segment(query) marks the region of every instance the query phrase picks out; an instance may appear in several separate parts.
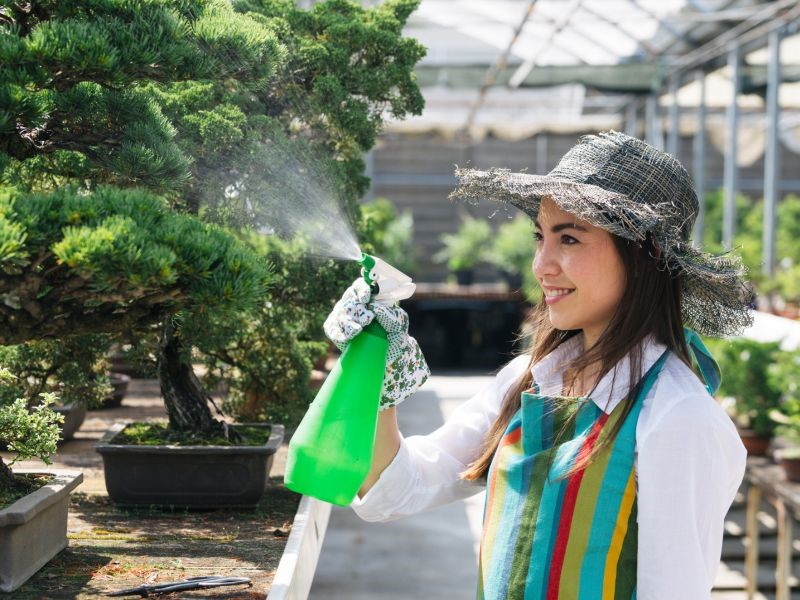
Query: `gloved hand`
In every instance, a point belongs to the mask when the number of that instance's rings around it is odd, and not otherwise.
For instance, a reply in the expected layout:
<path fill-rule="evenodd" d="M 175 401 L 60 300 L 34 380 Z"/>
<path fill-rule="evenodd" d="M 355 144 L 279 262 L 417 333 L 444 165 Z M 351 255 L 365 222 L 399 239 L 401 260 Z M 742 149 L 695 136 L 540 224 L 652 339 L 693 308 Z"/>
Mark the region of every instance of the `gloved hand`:
<path fill-rule="evenodd" d="M 380 410 L 384 410 L 401 402 L 416 391 L 428 378 L 430 371 L 422 353 L 415 339 L 408 335 L 408 314 L 398 306 L 388 306 L 378 302 L 370 302 L 370 286 L 360 277 L 347 289 L 325 321 L 324 330 L 328 338 L 341 350 L 375 318 L 386 331 L 389 344 L 386 369 L 381 396 Z"/>

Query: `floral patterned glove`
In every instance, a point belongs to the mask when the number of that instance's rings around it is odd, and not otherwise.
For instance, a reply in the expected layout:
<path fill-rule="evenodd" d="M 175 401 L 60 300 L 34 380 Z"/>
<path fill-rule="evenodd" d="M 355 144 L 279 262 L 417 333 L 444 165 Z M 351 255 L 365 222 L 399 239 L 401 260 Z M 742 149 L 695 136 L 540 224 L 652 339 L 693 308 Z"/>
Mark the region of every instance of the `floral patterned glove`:
<path fill-rule="evenodd" d="M 415 339 L 408 335 L 408 314 L 398 306 L 389 306 L 376 302 L 369 302 L 371 293 L 368 284 L 362 279 L 358 279 L 345 292 L 325 321 L 324 328 L 327 337 L 341 350 L 375 318 L 386 331 L 389 344 L 386 369 L 381 396 L 380 410 L 384 410 L 401 402 L 416 391 L 428 378 L 430 371 L 422 353 Z"/>

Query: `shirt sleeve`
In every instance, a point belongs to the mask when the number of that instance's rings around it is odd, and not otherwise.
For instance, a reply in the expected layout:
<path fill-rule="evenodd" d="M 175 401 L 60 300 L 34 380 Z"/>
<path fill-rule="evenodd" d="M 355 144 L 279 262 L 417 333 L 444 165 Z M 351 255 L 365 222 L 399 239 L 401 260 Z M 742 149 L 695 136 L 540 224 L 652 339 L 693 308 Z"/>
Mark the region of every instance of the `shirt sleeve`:
<path fill-rule="evenodd" d="M 502 401 L 509 388 L 523 373 L 530 358 L 522 356 L 513 360 L 500 371 L 493 381 L 469 400 L 457 408 L 442 426 L 430 434 L 402 437 L 398 453 L 364 497 L 355 499 L 351 505 L 358 516 L 367 521 L 388 521 L 427 510 L 474 495 L 485 487 L 484 482 L 463 480 L 459 475 L 479 456 L 486 434 L 498 415 Z"/>
<path fill-rule="evenodd" d="M 689 396 L 672 406 L 638 443 L 638 546 L 637 599 L 642 600 L 709 600 L 720 560 L 725 517 L 744 476 L 746 452 L 731 420 L 710 396 Z"/>

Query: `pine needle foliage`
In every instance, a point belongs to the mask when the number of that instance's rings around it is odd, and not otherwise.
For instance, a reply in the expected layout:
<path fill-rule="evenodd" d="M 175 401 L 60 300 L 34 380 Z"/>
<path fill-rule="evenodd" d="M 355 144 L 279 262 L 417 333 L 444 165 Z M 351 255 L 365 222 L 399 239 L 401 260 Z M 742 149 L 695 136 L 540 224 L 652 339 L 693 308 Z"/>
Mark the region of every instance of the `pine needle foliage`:
<path fill-rule="evenodd" d="M 255 259 L 239 241 L 221 228 L 171 210 L 164 200 L 144 190 L 101 186 L 84 195 L 69 187 L 45 193 L 8 191 L 0 194 L 0 298 L 0 344 L 16 344 L 32 339 L 141 328 L 161 320 L 168 311 L 181 309 L 207 316 L 211 313 L 220 318 L 253 305 L 263 294 L 269 276 L 265 263 Z"/>

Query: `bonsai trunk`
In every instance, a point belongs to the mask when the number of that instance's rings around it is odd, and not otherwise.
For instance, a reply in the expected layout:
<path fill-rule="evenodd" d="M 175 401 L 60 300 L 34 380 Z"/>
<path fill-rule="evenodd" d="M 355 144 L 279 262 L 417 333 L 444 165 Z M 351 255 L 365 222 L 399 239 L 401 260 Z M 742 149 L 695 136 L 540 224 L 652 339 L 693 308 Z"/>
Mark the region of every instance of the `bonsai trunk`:
<path fill-rule="evenodd" d="M 15 477 L 9 466 L 4 463 L 2 459 L 0 459 L 0 490 L 5 489 L 11 489 L 14 483 L 14 479 Z"/>
<path fill-rule="evenodd" d="M 168 315 L 163 326 L 157 369 L 161 390 L 168 414 L 170 429 L 214 434 L 224 432 L 225 428 L 222 422 L 214 419 L 208 406 L 210 398 L 193 372 L 189 353 L 184 348 L 177 330 L 172 321 L 172 316 Z"/>

